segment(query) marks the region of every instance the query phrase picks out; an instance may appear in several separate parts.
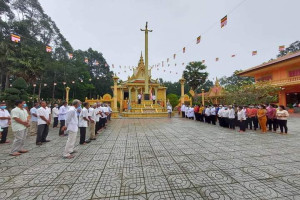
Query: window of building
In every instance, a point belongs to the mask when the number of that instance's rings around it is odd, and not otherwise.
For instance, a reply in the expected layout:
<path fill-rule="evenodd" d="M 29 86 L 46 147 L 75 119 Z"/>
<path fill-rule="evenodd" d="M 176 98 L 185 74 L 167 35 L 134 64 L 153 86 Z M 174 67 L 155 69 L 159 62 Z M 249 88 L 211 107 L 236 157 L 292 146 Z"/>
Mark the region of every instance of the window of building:
<path fill-rule="evenodd" d="M 272 75 L 266 75 L 268 76 L 263 76 L 258 78 L 256 81 L 267 81 L 272 80 Z"/>
<path fill-rule="evenodd" d="M 296 70 L 289 71 L 289 77 L 300 76 L 300 68 L 298 69 L 294 69 Z"/>

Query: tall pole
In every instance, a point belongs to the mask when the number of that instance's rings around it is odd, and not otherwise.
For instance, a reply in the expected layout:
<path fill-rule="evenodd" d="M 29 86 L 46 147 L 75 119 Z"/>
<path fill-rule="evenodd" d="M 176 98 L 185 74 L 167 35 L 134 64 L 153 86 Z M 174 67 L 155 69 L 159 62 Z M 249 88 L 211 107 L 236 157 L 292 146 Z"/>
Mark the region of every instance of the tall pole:
<path fill-rule="evenodd" d="M 148 32 L 152 32 L 152 30 L 148 30 L 148 22 L 146 22 L 146 25 L 144 30 L 142 29 L 140 30 L 145 32 L 145 87 L 144 100 L 148 100 L 150 99 L 149 92 L 149 83 L 148 66 Z"/>
<path fill-rule="evenodd" d="M 185 103 L 184 102 L 184 85 L 186 80 L 182 77 L 179 81 L 180 81 L 181 87 L 181 104 Z"/>
<path fill-rule="evenodd" d="M 204 107 L 204 89 L 201 89 L 202 93 L 202 104 Z"/>
<path fill-rule="evenodd" d="M 66 89 L 66 102 L 69 103 L 69 94 L 70 88 L 68 87 L 64 88 Z"/>
<path fill-rule="evenodd" d="M 119 77 L 116 76 L 116 73 L 114 77 L 113 76 L 114 84 L 114 90 L 113 95 L 114 93 L 113 100 L 114 104 L 113 107 L 113 111 L 117 111 L 117 82 L 119 78 Z"/>

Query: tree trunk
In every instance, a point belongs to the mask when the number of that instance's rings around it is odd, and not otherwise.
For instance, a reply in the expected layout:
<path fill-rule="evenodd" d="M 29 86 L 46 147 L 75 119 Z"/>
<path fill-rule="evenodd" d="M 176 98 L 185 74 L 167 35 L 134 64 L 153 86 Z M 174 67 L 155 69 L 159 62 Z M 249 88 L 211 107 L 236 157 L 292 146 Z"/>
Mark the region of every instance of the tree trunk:
<path fill-rule="evenodd" d="M 9 87 L 9 74 L 8 71 L 6 74 L 5 87 L 3 88 L 8 89 Z"/>
<path fill-rule="evenodd" d="M 41 82 L 39 85 L 38 98 L 38 102 L 40 102 L 41 88 L 41 84 L 42 86 Z"/>

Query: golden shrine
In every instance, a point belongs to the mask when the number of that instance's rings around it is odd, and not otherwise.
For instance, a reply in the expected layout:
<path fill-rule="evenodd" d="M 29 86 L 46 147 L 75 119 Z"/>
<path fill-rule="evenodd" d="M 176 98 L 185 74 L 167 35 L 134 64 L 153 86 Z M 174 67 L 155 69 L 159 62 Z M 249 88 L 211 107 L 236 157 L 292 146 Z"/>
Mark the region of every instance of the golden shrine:
<path fill-rule="evenodd" d="M 225 90 L 224 89 L 219 83 L 219 81 L 217 77 L 214 85 L 211 89 L 210 87 L 210 89 L 205 95 L 205 96 L 207 100 L 208 101 L 213 104 L 223 104 L 224 102 L 224 94 Z"/>

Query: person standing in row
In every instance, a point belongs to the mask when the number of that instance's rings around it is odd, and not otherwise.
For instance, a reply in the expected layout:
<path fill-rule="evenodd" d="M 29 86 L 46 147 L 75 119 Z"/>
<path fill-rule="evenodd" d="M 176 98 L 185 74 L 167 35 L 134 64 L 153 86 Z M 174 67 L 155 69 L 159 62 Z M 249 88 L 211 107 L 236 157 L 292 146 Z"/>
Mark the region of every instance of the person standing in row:
<path fill-rule="evenodd" d="M 12 130 L 14 134 L 15 138 L 12 145 L 12 151 L 11 149 L 10 155 L 14 156 L 18 156 L 22 153 L 26 153 L 29 151 L 24 149 L 24 145 L 27 134 L 27 129 L 30 125 L 29 123 L 28 114 L 27 110 L 23 107 L 25 103 L 25 101 L 19 100 L 17 100 L 15 104 L 16 107 L 11 111 L 12 125 Z"/>
<path fill-rule="evenodd" d="M 210 109 L 210 105 L 208 106 L 206 106 L 205 111 L 205 122 L 210 124 L 211 123 L 210 116 L 211 114 Z"/>
<path fill-rule="evenodd" d="M 7 109 L 6 111 L 6 104 L 5 102 L 1 102 L 0 105 L 0 129 L 2 129 L 2 132 L 1 139 L 0 143 L 7 143 L 11 142 L 7 140 L 7 138 L 8 128 L 11 123 L 11 117 L 8 111 Z"/>
<path fill-rule="evenodd" d="M 171 118 L 172 116 L 172 108 L 171 104 L 168 104 L 167 107 L 168 117 Z"/>
<path fill-rule="evenodd" d="M 140 94 L 138 94 L 138 104 L 141 104 L 142 95 Z"/>
<path fill-rule="evenodd" d="M 59 113 L 58 104 L 54 104 L 54 106 L 52 110 L 52 114 L 54 122 L 53 123 L 53 128 L 57 128 L 58 124 L 58 117 Z"/>
<path fill-rule="evenodd" d="M 229 128 L 235 130 L 235 110 L 231 107 L 233 106 L 229 105 L 228 114 L 229 124 Z"/>
<path fill-rule="evenodd" d="M 66 158 L 70 159 L 74 157 L 72 154 L 75 153 L 74 148 L 76 140 L 76 138 L 78 130 L 78 124 L 77 109 L 80 105 L 82 103 L 78 100 L 74 100 L 72 103 L 72 105 L 68 110 L 66 114 L 65 122 L 65 126 L 61 127 L 62 131 L 67 131 L 68 135 L 68 138 L 66 144 L 65 149 L 63 153 L 63 157 Z"/>
<path fill-rule="evenodd" d="M 214 105 L 212 105 L 210 111 L 210 119 L 213 125 L 216 125 L 216 109 Z"/>
<path fill-rule="evenodd" d="M 287 120 L 288 116 L 289 118 L 289 113 L 286 111 L 284 106 L 280 104 L 279 109 L 276 114 L 277 120 L 278 123 L 280 128 L 281 134 L 283 134 L 283 130 L 284 128 L 284 133 L 286 134 L 288 133 Z"/>
<path fill-rule="evenodd" d="M 49 142 L 49 140 L 46 140 L 49 130 L 49 126 L 51 122 L 50 116 L 50 112 L 46 105 L 46 102 L 44 101 L 41 102 L 41 107 L 37 110 L 38 122 L 38 127 L 36 141 L 36 145 L 42 145 L 43 142 Z"/>
<path fill-rule="evenodd" d="M 246 128 L 246 114 L 242 107 L 240 106 L 238 107 L 238 111 L 237 115 L 239 123 L 240 129 L 239 133 L 240 132 L 245 132 Z"/>
<path fill-rule="evenodd" d="M 30 118 L 31 123 L 30 124 L 30 128 L 29 133 L 30 131 L 30 136 L 35 136 L 37 133 L 37 123 L 38 119 L 37 115 L 37 111 L 39 108 L 39 103 L 37 102 L 33 105 L 35 106 L 30 109 L 30 113 L 31 119 Z"/>
<path fill-rule="evenodd" d="M 101 117 L 100 112 L 101 112 L 100 103 L 97 103 L 96 106 L 95 111 L 96 117 L 96 121 L 95 134 L 97 134 L 97 133 L 100 129 L 101 128 L 100 121 L 100 115 Z"/>
<path fill-rule="evenodd" d="M 269 128 L 269 132 L 270 130 L 271 132 L 273 127 L 273 132 L 276 132 L 277 127 L 276 118 L 276 109 L 273 107 L 276 107 L 272 104 L 270 104 L 267 109 L 267 121 Z"/>
<path fill-rule="evenodd" d="M 88 114 L 89 103 L 85 102 L 83 104 L 83 108 L 80 113 L 79 117 L 79 121 L 80 137 L 80 144 L 82 145 L 86 144 L 86 130 L 88 126 L 89 118 L 88 120 L 89 112 Z M 80 104 L 79 107 L 81 106 Z"/>
<path fill-rule="evenodd" d="M 60 122 L 59 136 L 63 136 L 64 134 L 64 130 L 63 132 L 62 127 L 64 127 L 65 126 L 66 114 L 68 110 L 68 106 L 67 102 L 63 102 L 62 106 L 59 109 L 58 119 Z"/>
<path fill-rule="evenodd" d="M 181 108 L 182 118 L 185 118 L 185 107 L 186 107 L 184 103 L 183 102 Z"/>
<path fill-rule="evenodd" d="M 89 122 L 90 136 L 90 140 L 96 140 L 96 135 L 95 137 L 96 131 L 95 132 L 96 128 L 96 104 L 97 106 L 96 102 L 94 105 L 89 108 L 89 116 L 88 116 L 90 123 Z"/>
<path fill-rule="evenodd" d="M 264 105 L 260 105 L 262 106 L 259 106 L 259 108 L 257 112 L 257 116 L 261 129 L 262 133 L 266 133 L 267 129 L 266 122 L 267 124 L 267 118 L 266 113 L 267 115 L 266 107 Z"/>

